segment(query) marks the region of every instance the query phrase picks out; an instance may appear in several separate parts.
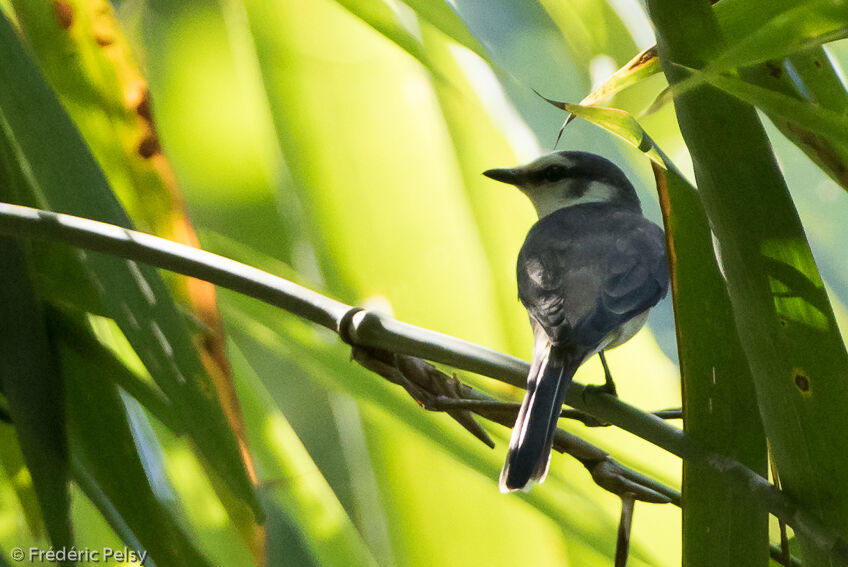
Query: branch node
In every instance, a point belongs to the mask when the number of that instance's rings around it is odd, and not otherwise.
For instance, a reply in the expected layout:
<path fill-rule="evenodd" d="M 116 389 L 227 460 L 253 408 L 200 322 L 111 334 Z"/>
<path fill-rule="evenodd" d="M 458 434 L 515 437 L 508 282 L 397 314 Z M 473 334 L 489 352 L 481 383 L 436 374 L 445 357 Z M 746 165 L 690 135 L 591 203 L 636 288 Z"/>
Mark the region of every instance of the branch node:
<path fill-rule="evenodd" d="M 360 312 L 365 311 L 362 307 L 355 306 L 347 310 L 338 321 L 336 330 L 338 335 L 342 341 L 349 345 L 354 346 L 353 333 L 353 317 Z"/>

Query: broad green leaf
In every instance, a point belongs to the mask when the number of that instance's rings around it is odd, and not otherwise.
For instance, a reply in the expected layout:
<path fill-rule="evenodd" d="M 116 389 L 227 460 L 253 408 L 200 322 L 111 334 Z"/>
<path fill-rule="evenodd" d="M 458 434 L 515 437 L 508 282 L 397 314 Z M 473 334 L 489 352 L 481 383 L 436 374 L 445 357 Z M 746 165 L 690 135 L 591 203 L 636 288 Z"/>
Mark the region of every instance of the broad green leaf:
<path fill-rule="evenodd" d="M 441 75 L 421 41 L 404 21 L 400 10 L 406 7 L 399 3 L 392 6 L 384 0 L 335 0 L 352 13 L 412 55 L 437 76 Z M 459 44 L 475 53 L 490 64 L 492 63 L 485 48 L 469 30 L 462 20 L 447 3 L 440 0 L 431 1 L 407 0 L 405 4 L 422 20 L 439 29 Z"/>
<path fill-rule="evenodd" d="M 809 50 L 791 55 L 788 61 L 801 83 L 799 87 L 810 100 L 832 111 L 843 114 L 848 113 L 848 93 L 838 74 L 834 60 L 830 56 L 828 50 L 822 45 Z"/>
<path fill-rule="evenodd" d="M 186 217 L 179 189 L 174 179 L 168 162 L 161 152 L 154 123 L 149 92 L 108 0 L 69 0 L 62 5 L 71 14 L 67 29 L 62 26 L 55 7 L 47 3 L 15 2 L 23 34 L 51 84 L 103 170 L 115 194 L 140 229 L 190 245 L 197 245 L 190 222 Z M 213 329 L 203 337 L 205 349 L 213 360 L 217 321 L 214 312 L 214 291 L 210 285 L 167 273 L 167 279 L 178 301 L 186 305 L 196 317 Z M 226 384 L 217 388 L 221 397 L 226 398 Z M 227 361 L 216 361 L 222 367 Z"/>
<path fill-rule="evenodd" d="M 453 40 L 476 54 L 490 65 L 494 67 L 487 50 L 482 44 L 469 30 L 465 23 L 453 9 L 450 2 L 445 0 L 402 0 L 415 11 L 419 18 L 427 22 Z"/>
<path fill-rule="evenodd" d="M 776 0 L 766 3 L 750 0 L 724 0 L 714 4 L 713 10 L 730 51 L 741 51 L 747 58 L 751 50 L 743 42 L 750 41 L 758 34 L 776 42 L 788 40 L 787 36 L 770 37 L 777 34 L 770 28 L 787 17 L 793 8 L 804 11 L 809 10 L 809 2 L 801 6 L 794 0 Z M 656 46 L 652 46 L 636 56 L 618 70 L 598 88 L 580 102 L 581 104 L 591 106 L 625 88 L 661 71 L 657 54 Z M 779 59 L 780 55 L 773 55 L 756 60 L 760 62 L 770 59 Z M 810 32 L 805 28 L 796 31 L 806 33 Z M 825 4 L 835 4 L 826 0 Z"/>
<path fill-rule="evenodd" d="M 621 64 L 630 59 L 636 50 L 635 43 L 616 12 L 611 7 L 608 2 L 598 2 L 583 0 L 539 0 L 542 6 L 562 32 L 564 40 L 568 44 L 573 59 L 579 68 L 588 72 L 592 58 L 599 54 L 605 54 L 612 57 L 616 63 Z"/>
<path fill-rule="evenodd" d="M 84 269 L 78 254 L 66 247 L 58 247 L 50 243 L 32 241 L 29 245 L 29 260 L 32 266 L 30 272 L 37 295 L 41 297 L 48 297 L 55 301 L 63 301 L 93 313 L 104 314 L 104 308 L 92 283 Z M 3 130 L 0 140 L 0 172 L 4 183 L 0 190 L 0 197 L 3 201 L 31 206 L 38 206 L 25 171 L 21 167 L 11 140 Z"/>
<path fill-rule="evenodd" d="M 736 330 L 733 312 L 728 294 L 714 257 L 709 226 L 697 193 L 673 168 L 665 171 L 655 166 L 666 226 L 684 400 L 684 429 L 697 441 L 744 464 L 762 475 L 767 476 L 766 443 L 759 416 L 753 382 Z M 768 514 L 753 495 L 734 492 L 714 470 L 683 460 L 683 564 L 690 567 L 719 564 L 748 565 L 766 565 L 768 556 Z"/>
<path fill-rule="evenodd" d="M 728 47 L 722 55 L 710 62 L 704 71 L 719 73 L 735 68 L 781 59 L 786 56 L 798 57 L 796 69 L 804 69 L 816 59 L 817 83 L 826 83 L 826 88 L 831 95 L 841 99 L 846 91 L 837 76 L 827 72 L 831 66 L 822 52 L 821 44 L 848 34 L 848 13 L 841 3 L 833 0 L 820 0 L 799 4 L 791 0 L 778 0 L 764 4 L 755 0 L 725 0 L 712 7 Z M 656 57 L 656 46 L 652 46 L 636 56 L 618 70 L 603 84 L 580 102 L 590 106 L 660 71 L 659 63 Z M 834 110 L 820 98 L 816 101 Z M 814 54 L 815 58 L 805 56 L 804 51 Z M 813 73 L 801 73 L 808 78 Z M 774 73 L 774 63 L 769 63 Z"/>
<path fill-rule="evenodd" d="M 745 39 L 766 23 L 801 5 L 797 0 L 773 0 L 767 3 L 748 0 L 729 0 L 712 4 L 713 13 L 729 46 Z"/>
<path fill-rule="evenodd" d="M 63 381 L 48 338 L 41 307 L 35 296 L 29 277 L 27 263 L 19 242 L 3 235 L 0 239 L 0 322 L 4 331 L 0 335 L 0 383 L 9 405 L 9 412 L 40 504 L 42 516 L 53 545 L 59 548 L 73 545 L 69 513 L 68 472 L 68 455 L 65 422 Z"/>
<path fill-rule="evenodd" d="M 848 534 L 848 488 L 843 480 L 848 461 L 848 437 L 845 433 L 844 409 L 848 403 L 848 358 L 831 307 L 797 215 L 761 124 L 752 108 L 708 85 L 674 96 L 678 119 L 694 162 L 699 191 L 717 242 L 717 252 L 731 299 L 739 335 L 752 372 L 763 423 L 785 490 L 806 510 L 844 537 Z M 672 85 L 685 80 L 687 74 L 680 66 L 696 67 L 717 56 L 720 50 L 718 26 L 706 2 L 694 4 L 680 0 L 651 0 L 648 5 L 659 35 L 660 54 L 664 70 Z M 831 559 L 804 534 L 799 534 L 806 565 L 831 565 Z"/>
<path fill-rule="evenodd" d="M 523 237 L 532 222 L 532 209 L 525 197 L 511 187 L 494 185 L 480 173 L 493 167 L 515 164 L 518 160 L 509 139 L 510 132 L 505 129 L 506 117 L 494 114 L 494 109 L 486 108 L 478 89 L 491 88 L 486 80 L 494 78 L 491 70 L 476 61 L 455 53 L 445 35 L 425 24 L 422 28 L 423 43 L 449 79 L 450 83 L 434 82 L 434 89 L 449 132 L 469 204 L 486 256 L 489 269 L 487 279 L 492 282 L 499 319 L 510 352 L 528 352 L 530 348 L 526 315 L 516 308 L 516 292 L 513 274 L 515 267 L 514 247 Z M 503 211 L 506 206 L 525 213 L 504 216 Z"/>
<path fill-rule="evenodd" d="M 456 167 L 449 138 L 426 72 L 386 47 L 381 38 L 327 2 L 295 7 L 285 4 L 250 1 L 245 2 L 278 136 L 298 194 L 281 194 L 281 211 L 297 207 L 296 196 L 314 220 L 307 233 L 313 243 L 331 293 L 354 302 L 391 289 L 394 309 L 407 320 L 463 336 L 474 336 L 484 344 L 500 344 L 504 336 L 492 309 L 492 288 L 478 286 L 487 280 L 486 268 L 462 190 L 462 178 Z M 439 271 L 450 276 L 424 281 L 417 277 L 422 265 L 420 258 L 439 258 Z M 434 311 L 428 304 L 427 297 L 465 309 L 475 304 L 479 317 L 472 319 L 454 317 L 450 305 Z M 328 58 L 323 65 L 298 56 L 304 45 Z M 351 150 L 340 153 L 325 143 L 328 136 L 341 137 Z M 340 51 L 355 57 L 362 65 L 349 65 L 333 60 Z M 397 67 L 394 74 L 373 74 L 387 58 Z M 320 35 L 308 30 L 312 18 L 325 22 Z M 368 145 L 358 143 L 364 131 L 372 134 Z M 405 234 L 405 240 L 385 237 L 392 234 Z M 379 159 L 378 155 L 393 155 L 392 159 Z M 437 163 L 452 164 L 448 167 L 433 167 Z M 437 230 L 431 223 L 438 218 Z"/>
<path fill-rule="evenodd" d="M 57 18 L 57 7 L 45 2 L 14 2 L 23 34 L 46 76 L 101 167 L 112 189 L 137 225 L 162 237 L 193 245 L 198 244 L 190 222 L 186 217 L 179 189 L 161 149 L 151 107 L 150 94 L 108 0 L 69 0 L 60 5 L 67 13 L 67 19 Z M 243 429 L 227 361 L 224 356 L 223 333 L 215 306 L 214 287 L 207 283 L 166 273 L 165 277 L 176 301 L 206 325 L 191 330 L 226 416 L 238 442 L 242 445 Z M 79 282 L 65 276 L 55 277 L 57 270 L 68 266 L 42 261 L 40 279 L 54 285 L 50 292 L 66 296 L 79 294 Z M 256 526 L 246 505 L 241 508 L 223 484 L 217 490 L 223 500 L 228 500 L 227 510 L 240 517 L 246 539 L 254 539 Z M 71 269 L 69 273 L 84 276 L 80 271 Z"/>
<path fill-rule="evenodd" d="M 217 505 L 215 493 L 220 498 L 226 497 L 228 491 L 213 491 L 203 478 L 195 477 L 202 472 L 200 463 L 186 461 L 191 458 L 183 443 L 172 436 L 181 433 L 172 406 L 144 379 L 134 374 L 139 371 L 137 367 L 131 371 L 113 352 L 98 342 L 109 336 L 107 322 L 89 317 L 88 321 L 98 333 L 96 338 L 87 324 L 85 315 L 74 312 L 66 313 L 53 308 L 50 312 L 51 326 L 68 346 L 83 356 L 90 365 L 97 368 L 110 387 L 119 386 L 120 396 L 137 451 L 151 490 L 157 501 L 172 515 L 179 518 L 188 518 L 195 530 L 193 542 L 217 564 L 243 564 L 251 558 L 246 548 L 240 544 L 236 530 L 221 530 L 220 522 L 225 513 L 223 507 L 218 514 L 208 511 Z M 90 469 L 82 469 L 78 461 L 74 468 L 74 477 L 116 532 L 130 545 L 130 541 L 138 541 L 135 533 L 127 524 L 134 521 L 123 517 L 90 474 Z M 196 476 L 190 480 L 191 490 L 176 492 L 175 485 L 183 480 L 183 474 Z M 86 532 L 86 539 L 77 545 L 104 545 L 101 540 Z M 198 517 L 194 512 L 199 505 L 207 513 Z M 236 528 L 240 528 L 230 509 L 230 516 Z M 128 346 L 117 351 L 124 358 Z M 143 549 L 145 545 L 133 544 L 134 549 Z M 234 503 L 221 500 L 225 505 L 232 507 Z M 163 448 L 161 439 L 167 442 L 167 449 Z M 207 469 L 206 473 L 211 477 L 215 473 Z M 127 395 L 129 391 L 139 402 Z M 156 419 L 152 423 L 148 415 Z"/>
<path fill-rule="evenodd" d="M 9 485 L 13 489 L 24 515 L 28 532 L 37 539 L 44 536 L 45 530 L 38 498 L 33 485 L 32 478 L 28 469 L 14 428 L 10 426 L 0 426 L 0 465 Z"/>
<path fill-rule="evenodd" d="M 803 129 L 817 133 L 840 145 L 848 145 L 848 116 L 825 108 L 814 102 L 798 99 L 780 92 L 749 83 L 735 76 L 705 72 L 693 74 L 690 79 L 682 81 L 672 88 L 672 93 L 680 95 L 697 87 L 702 82 L 709 83 L 744 102 L 761 109 L 770 115 L 791 121 Z"/>
<path fill-rule="evenodd" d="M 399 18 L 398 13 L 382 0 L 336 0 L 339 4 L 399 46 L 420 62 L 427 68 L 435 72 L 436 70 L 432 65 L 429 56 L 423 48 L 419 39 L 407 28 L 403 24 Z"/>
<path fill-rule="evenodd" d="M 211 565 L 182 530 L 176 518 L 156 498 L 151 489 L 117 389 L 87 352 L 77 350 L 71 345 L 61 344 L 60 348 L 67 387 L 68 423 L 73 452 L 79 457 L 80 465 L 99 488 L 120 519 L 131 531 L 141 545 L 158 564 L 190 567 Z"/>
<path fill-rule="evenodd" d="M 181 419 L 176 415 L 173 405 L 156 387 L 137 375 L 124 364 L 113 351 L 102 344 L 86 322 L 85 314 L 77 311 L 64 311 L 54 307 L 48 310 L 51 327 L 54 333 L 58 335 L 67 346 L 84 355 L 94 366 L 98 367 L 109 380 L 131 396 L 176 435 L 183 435 Z"/>
<path fill-rule="evenodd" d="M 765 51 L 744 64 L 760 62 L 741 70 L 741 74 L 748 82 L 803 100 L 809 100 L 825 109 L 844 114 L 848 95 L 829 58 L 817 39 L 815 48 L 803 49 L 799 46 L 816 34 L 815 25 L 805 17 L 806 12 L 824 4 L 830 10 L 840 9 L 834 2 L 814 2 L 801 5 L 791 0 L 778 0 L 767 3 L 745 0 L 725 0 L 714 5 L 713 9 L 729 48 L 728 52 L 738 53 L 750 58 L 755 50 L 749 44 L 756 37 L 773 44 L 758 46 Z M 769 110 L 783 107 L 774 99 L 764 110 L 783 133 L 797 145 L 827 173 L 844 187 L 848 187 L 848 148 L 843 144 Z M 606 82 L 581 101 L 583 105 L 591 106 L 631 85 L 643 80 L 660 70 L 655 46 L 640 54 L 613 74 Z M 784 54 L 789 54 L 793 74 L 801 83 L 804 94 L 799 93 L 784 64 L 767 59 L 779 60 Z M 671 99 L 670 91 L 663 91 L 645 113 L 651 114 Z M 816 18 L 828 18 L 832 25 L 839 27 L 839 17 L 816 14 Z M 792 27 L 795 36 L 802 35 L 802 39 L 785 34 L 784 27 Z M 711 71 L 717 64 L 713 61 L 706 69 Z M 771 93 L 764 93 L 759 97 L 774 98 Z M 794 111 L 782 110 L 786 113 L 796 116 Z"/>
<path fill-rule="evenodd" d="M 167 238 L 177 239 L 177 224 L 185 220 L 180 218 L 178 192 L 170 178 L 167 162 L 162 155 L 152 118 L 146 83 L 132 57 L 130 49 L 108 0 L 65 0 L 60 4 L 12 0 L 22 36 L 48 82 L 80 132 L 124 208 L 142 229 Z"/>
<path fill-rule="evenodd" d="M 111 321 L 98 319 L 90 316 L 88 320 L 96 329 L 97 337 L 85 323 L 85 317 L 76 312 L 68 313 L 53 308 L 50 312 L 51 324 L 68 345 L 84 355 L 91 364 L 100 368 L 106 378 L 134 399 L 135 404 L 125 399 L 124 403 L 137 445 L 149 477 L 153 479 L 166 478 L 163 464 L 157 456 L 161 451 L 158 440 L 153 436 L 147 416 L 139 408 L 143 408 L 174 435 L 184 435 L 183 424 L 170 402 L 150 381 L 149 377 L 136 375 L 145 371 L 138 360 L 138 368 L 131 369 L 121 360 L 134 356 L 129 345 L 124 348 L 114 335 L 120 332 Z M 256 556 L 261 543 L 254 539 L 256 526 L 249 511 L 234 498 L 206 462 L 201 461 L 214 489 L 243 540 Z M 151 480 L 154 490 L 160 500 L 164 498 L 156 491 L 163 481 L 155 482 Z M 111 344 L 111 349 L 100 343 L 104 340 Z M 167 500 L 175 498 L 169 494 Z"/>
<path fill-rule="evenodd" d="M 133 550 L 143 550 L 144 546 L 119 512 L 79 455 L 73 454 L 71 460 L 71 470 L 74 483 L 81 493 L 74 495 L 75 501 L 75 507 L 83 508 L 87 514 L 96 515 L 92 522 L 106 523 L 111 532 L 107 534 L 105 541 L 111 544 L 121 543 Z M 103 546 L 104 538 L 95 536 L 90 540 L 86 539 L 92 535 L 89 531 L 83 534 L 78 534 L 79 546 L 89 542 L 99 546 Z M 148 555 L 144 566 L 157 567 L 156 561 Z M 93 532 L 91 524 L 83 518 L 84 526 Z M 79 502 L 75 499 L 84 499 L 84 502 Z"/>
<path fill-rule="evenodd" d="M 824 47 L 820 47 L 794 54 L 781 64 L 770 62 L 740 70 L 741 78 L 750 83 L 804 101 L 810 101 L 814 111 L 820 106 L 844 117 L 848 109 L 848 95 Z M 783 112 L 779 114 L 767 112 L 770 119 L 780 131 L 835 181 L 848 191 L 848 144 L 825 136 L 819 131 L 806 128 L 796 122 L 794 114 Z"/>
<path fill-rule="evenodd" d="M 752 29 L 733 31 L 726 36 L 727 47 L 716 54 L 704 68 L 707 73 L 720 73 L 736 68 L 776 59 L 848 36 L 848 6 L 839 0 L 809 0 L 805 2 L 787 4 L 783 2 L 777 3 L 785 10 L 770 14 L 767 18 L 762 10 L 762 3 L 755 0 L 744 0 L 747 11 L 757 11 L 757 19 Z M 735 6 L 727 7 L 728 11 L 739 9 L 743 0 L 738 0 Z M 720 13 L 717 7 L 716 16 Z"/>
<path fill-rule="evenodd" d="M 157 271 L 149 267 L 97 254 L 79 253 L 89 276 L 110 314 L 117 322 L 158 384 L 179 410 L 187 430 L 199 448 L 234 493 L 252 507 L 257 518 L 261 518 L 261 511 L 239 455 L 238 447 L 221 408 L 209 376 L 201 364 L 181 316 L 175 307 Z M 131 223 L 111 192 L 106 180 L 68 117 L 23 49 L 12 27 L 5 18 L 0 18 L 0 47 L 5 55 L 0 62 L 0 117 L 21 169 L 26 172 L 36 201 L 43 207 L 126 226 Z"/>
<path fill-rule="evenodd" d="M 301 535 L 303 545 L 309 549 L 319 566 L 346 566 L 377 565 L 353 523 L 300 441 L 289 423 L 278 409 L 246 360 L 236 347 L 231 346 L 230 353 L 236 369 L 238 393 L 243 405 L 250 444 L 257 463 L 258 473 L 264 501 L 273 511 L 286 517 Z"/>

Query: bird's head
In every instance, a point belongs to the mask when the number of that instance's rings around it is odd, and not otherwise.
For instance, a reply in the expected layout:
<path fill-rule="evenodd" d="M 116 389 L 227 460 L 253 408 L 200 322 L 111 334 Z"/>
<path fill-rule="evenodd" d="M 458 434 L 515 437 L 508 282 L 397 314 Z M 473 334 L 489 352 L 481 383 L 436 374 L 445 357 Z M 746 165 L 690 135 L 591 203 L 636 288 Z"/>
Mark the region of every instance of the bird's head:
<path fill-rule="evenodd" d="M 620 168 L 607 159 L 595 154 L 576 151 L 561 151 L 542 156 L 526 165 L 513 168 L 491 169 L 482 173 L 487 177 L 516 186 L 530 198 L 540 218 L 560 209 L 584 203 L 601 202 L 609 202 L 641 212 L 639 200 L 633 187 Z"/>

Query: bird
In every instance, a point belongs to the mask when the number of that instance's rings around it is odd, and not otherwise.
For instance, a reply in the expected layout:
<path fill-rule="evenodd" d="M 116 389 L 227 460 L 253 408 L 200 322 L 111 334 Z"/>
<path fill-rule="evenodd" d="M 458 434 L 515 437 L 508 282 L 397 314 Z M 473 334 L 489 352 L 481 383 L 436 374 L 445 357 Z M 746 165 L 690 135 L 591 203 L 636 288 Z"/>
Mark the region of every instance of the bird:
<path fill-rule="evenodd" d="M 525 394 L 512 433 L 507 456 L 498 482 L 502 493 L 528 489 L 546 477 L 557 423 L 573 375 L 584 361 L 599 353 L 605 374 L 604 390 L 617 396 L 604 351 L 626 342 L 643 326 L 651 308 L 667 295 L 669 280 L 663 230 L 643 215 L 639 198 L 623 171 L 605 157 L 583 151 L 561 151 L 544 155 L 524 166 L 486 170 L 484 176 L 518 187 L 531 201 L 540 219 L 530 228 L 518 255 L 516 268 L 518 297 L 528 313 L 534 337 L 533 356 Z"/>

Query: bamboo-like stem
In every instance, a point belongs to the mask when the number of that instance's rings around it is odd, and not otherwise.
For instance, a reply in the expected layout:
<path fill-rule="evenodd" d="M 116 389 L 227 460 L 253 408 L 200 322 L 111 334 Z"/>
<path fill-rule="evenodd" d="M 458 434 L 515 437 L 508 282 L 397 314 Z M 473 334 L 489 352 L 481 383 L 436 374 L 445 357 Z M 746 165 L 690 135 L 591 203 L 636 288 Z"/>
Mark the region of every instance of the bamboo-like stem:
<path fill-rule="evenodd" d="M 140 262 L 204 280 L 260 300 L 335 331 L 347 341 L 355 345 L 373 347 L 435 361 L 522 387 L 529 368 L 525 361 L 446 335 L 417 327 L 348 305 L 252 267 L 202 250 L 117 226 L 69 215 L 0 202 L 0 234 L 55 241 Z M 692 460 L 718 471 L 727 482 L 740 490 L 751 491 L 766 509 L 839 561 L 848 563 L 848 543 L 837 533 L 803 510 L 764 478 L 731 458 L 714 453 L 654 415 L 642 411 L 612 396 L 572 383 L 566 399 L 568 404 L 640 437 L 684 459 Z"/>

